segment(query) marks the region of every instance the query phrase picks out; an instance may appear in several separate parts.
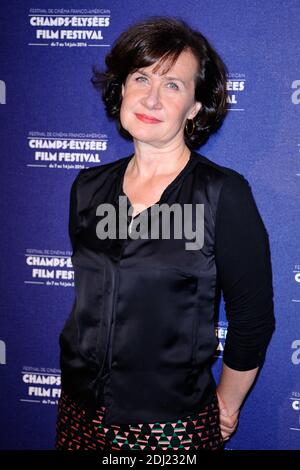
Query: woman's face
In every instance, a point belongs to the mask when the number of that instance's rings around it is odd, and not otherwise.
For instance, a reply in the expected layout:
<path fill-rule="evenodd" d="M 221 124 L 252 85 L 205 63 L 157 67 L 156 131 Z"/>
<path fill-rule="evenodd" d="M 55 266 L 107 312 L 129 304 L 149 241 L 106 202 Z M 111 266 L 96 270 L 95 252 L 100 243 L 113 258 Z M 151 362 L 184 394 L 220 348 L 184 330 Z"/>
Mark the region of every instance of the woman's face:
<path fill-rule="evenodd" d="M 197 114 L 201 107 L 201 103 L 194 100 L 195 88 L 195 75 L 197 71 L 197 62 L 193 54 L 189 51 L 183 51 L 168 72 L 162 75 L 160 69 L 153 74 L 156 64 L 142 68 L 132 74 L 128 75 L 126 80 L 122 87 L 122 102 L 120 112 L 121 125 L 137 140 L 158 146 L 162 146 L 177 140 L 183 140 L 184 127 L 187 119 L 191 119 Z"/>

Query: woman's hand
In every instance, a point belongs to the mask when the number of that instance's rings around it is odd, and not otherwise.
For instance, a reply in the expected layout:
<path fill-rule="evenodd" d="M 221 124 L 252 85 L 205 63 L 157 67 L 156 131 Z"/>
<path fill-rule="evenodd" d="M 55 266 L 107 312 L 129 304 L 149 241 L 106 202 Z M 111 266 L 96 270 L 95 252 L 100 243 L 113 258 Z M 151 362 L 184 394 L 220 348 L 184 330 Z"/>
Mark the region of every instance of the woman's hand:
<path fill-rule="evenodd" d="M 219 404 L 220 412 L 220 425 L 222 437 L 224 441 L 228 440 L 235 431 L 237 427 L 238 424 L 239 410 L 231 414 L 229 414 L 229 412 L 227 408 L 225 403 L 218 392 L 217 390 L 217 396 Z"/>
<path fill-rule="evenodd" d="M 244 400 L 254 381 L 259 368 L 257 368 L 245 371 L 240 371 L 232 369 L 223 362 L 221 375 L 220 377 L 220 381 L 217 387 L 217 395 L 220 411 L 220 425 L 222 436 L 225 441 L 228 440 L 235 431 L 237 427 L 240 409 Z"/>

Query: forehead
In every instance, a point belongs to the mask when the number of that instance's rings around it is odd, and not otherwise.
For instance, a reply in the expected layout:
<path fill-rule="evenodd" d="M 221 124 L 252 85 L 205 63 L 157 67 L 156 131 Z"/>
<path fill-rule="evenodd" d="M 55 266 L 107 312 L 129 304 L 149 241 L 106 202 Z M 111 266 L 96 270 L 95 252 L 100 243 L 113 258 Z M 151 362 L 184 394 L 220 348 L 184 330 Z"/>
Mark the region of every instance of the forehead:
<path fill-rule="evenodd" d="M 193 80 L 198 69 L 198 63 L 194 55 L 189 51 L 183 51 L 178 57 L 176 61 L 171 65 L 168 59 L 164 61 L 159 60 L 150 66 L 140 68 L 144 70 L 151 74 L 156 75 L 164 75 L 181 78 L 187 81 Z"/>

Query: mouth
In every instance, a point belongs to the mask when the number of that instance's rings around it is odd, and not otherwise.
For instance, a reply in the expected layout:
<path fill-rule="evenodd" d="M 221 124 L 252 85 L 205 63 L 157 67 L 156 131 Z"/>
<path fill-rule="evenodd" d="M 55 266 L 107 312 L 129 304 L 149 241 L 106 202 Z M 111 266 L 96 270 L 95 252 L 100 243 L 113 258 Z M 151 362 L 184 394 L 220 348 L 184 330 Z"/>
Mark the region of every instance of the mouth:
<path fill-rule="evenodd" d="M 150 116 L 144 114 L 136 113 L 135 113 L 137 118 L 142 121 L 146 123 L 152 123 L 150 124 L 158 123 L 162 122 L 162 121 Z"/>

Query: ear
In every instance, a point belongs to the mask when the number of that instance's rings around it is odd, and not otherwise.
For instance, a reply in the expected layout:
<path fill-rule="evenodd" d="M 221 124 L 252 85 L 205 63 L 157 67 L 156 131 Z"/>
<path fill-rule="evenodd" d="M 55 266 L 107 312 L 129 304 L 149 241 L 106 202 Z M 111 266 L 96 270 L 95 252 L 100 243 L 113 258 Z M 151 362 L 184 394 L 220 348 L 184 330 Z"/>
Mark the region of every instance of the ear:
<path fill-rule="evenodd" d="M 193 119 L 197 114 L 200 110 L 202 106 L 202 103 L 197 101 L 194 105 L 188 117 L 188 119 Z"/>
<path fill-rule="evenodd" d="M 121 91 L 122 97 L 123 99 L 124 96 L 124 90 L 125 88 L 123 83 L 122 85 Z"/>

